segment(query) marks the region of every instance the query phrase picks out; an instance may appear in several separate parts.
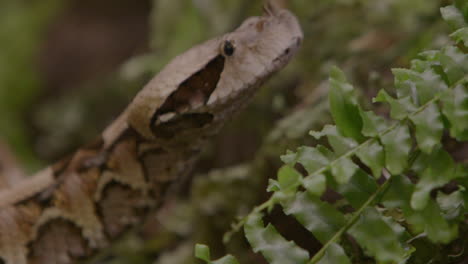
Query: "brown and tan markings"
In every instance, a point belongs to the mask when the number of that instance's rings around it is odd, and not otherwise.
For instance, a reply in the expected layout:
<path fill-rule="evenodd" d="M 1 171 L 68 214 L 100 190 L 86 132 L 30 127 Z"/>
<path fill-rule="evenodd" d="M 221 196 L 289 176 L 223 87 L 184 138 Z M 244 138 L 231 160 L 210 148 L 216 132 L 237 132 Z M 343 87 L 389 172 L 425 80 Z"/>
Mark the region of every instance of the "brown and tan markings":
<path fill-rule="evenodd" d="M 141 222 L 148 211 L 157 209 L 164 200 L 164 194 L 190 172 L 205 141 L 217 133 L 223 124 L 246 105 L 258 87 L 271 75 L 285 66 L 296 52 L 302 40 L 302 34 L 299 24 L 293 14 L 270 3 L 266 7 L 264 16 L 248 18 L 237 30 L 196 46 L 175 58 L 143 88 L 126 109 L 101 135 L 94 143 L 77 150 L 74 154 L 39 172 L 31 178 L 19 180 L 0 190 L 0 263 L 13 264 L 67 264 L 86 259 L 107 246 L 129 228 Z M 7 177 L 3 176 L 0 182 L 5 182 Z"/>

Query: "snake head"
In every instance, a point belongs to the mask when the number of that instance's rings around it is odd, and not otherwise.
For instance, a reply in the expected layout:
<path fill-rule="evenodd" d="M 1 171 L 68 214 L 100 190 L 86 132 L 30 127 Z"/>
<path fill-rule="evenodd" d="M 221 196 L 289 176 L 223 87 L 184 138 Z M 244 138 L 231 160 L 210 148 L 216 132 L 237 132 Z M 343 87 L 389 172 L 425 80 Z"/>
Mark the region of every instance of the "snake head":
<path fill-rule="evenodd" d="M 304 35 L 296 18 L 289 10 L 283 9 L 268 2 L 264 9 L 266 15 L 258 17 L 252 17 L 243 22 L 240 27 L 233 32 L 222 37 L 220 52 L 225 55 L 226 61 L 218 85 L 211 95 L 208 101 L 208 105 L 221 101 L 221 102 L 237 96 L 241 92 L 255 88 L 266 80 L 274 73 L 281 69 L 289 62 L 300 46 Z M 225 52 L 229 51 L 230 55 Z"/>
<path fill-rule="evenodd" d="M 176 57 L 157 75 L 153 78 L 137 96 L 127 110 L 124 117 L 129 125 L 145 138 L 152 139 L 156 138 L 155 128 L 187 114 L 183 120 L 187 120 L 197 113 L 211 114 L 214 120 L 226 118 L 229 113 L 223 114 L 223 110 L 237 108 L 247 100 L 261 83 L 267 80 L 271 75 L 285 66 L 291 59 L 298 49 L 303 39 L 303 34 L 297 19 L 291 12 L 270 3 L 265 6 L 265 14 L 261 16 L 248 18 L 234 31 L 196 46 Z M 111 129 L 109 134 L 119 134 Z M 207 117 L 203 120 L 212 120 Z"/>

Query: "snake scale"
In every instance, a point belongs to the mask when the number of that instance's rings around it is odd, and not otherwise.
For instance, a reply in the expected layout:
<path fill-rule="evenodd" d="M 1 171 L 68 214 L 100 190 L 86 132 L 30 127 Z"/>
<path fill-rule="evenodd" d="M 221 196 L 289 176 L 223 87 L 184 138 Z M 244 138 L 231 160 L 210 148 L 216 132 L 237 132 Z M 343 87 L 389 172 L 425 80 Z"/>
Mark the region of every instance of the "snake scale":
<path fill-rule="evenodd" d="M 35 175 L 0 191 L 0 263 L 11 264 L 68 264 L 87 259 L 106 247 L 131 227 L 141 222 L 149 210 L 157 210 L 163 202 L 166 191 L 190 172 L 204 143 L 216 134 L 225 122 L 244 107 L 260 85 L 289 62 L 301 44 L 303 35 L 297 19 L 291 12 L 268 2 L 263 16 L 248 18 L 234 31 L 196 46 L 176 57 L 143 88 L 119 117 L 104 130 L 97 140 L 79 149 L 68 157 L 40 171 Z"/>

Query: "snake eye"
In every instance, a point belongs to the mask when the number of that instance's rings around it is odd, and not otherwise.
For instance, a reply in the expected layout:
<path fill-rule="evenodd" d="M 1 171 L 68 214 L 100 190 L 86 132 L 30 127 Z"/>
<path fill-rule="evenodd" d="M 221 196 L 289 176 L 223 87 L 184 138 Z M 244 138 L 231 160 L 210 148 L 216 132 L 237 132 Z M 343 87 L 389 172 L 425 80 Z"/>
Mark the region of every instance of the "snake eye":
<path fill-rule="evenodd" d="M 228 40 L 227 39 L 224 43 L 223 48 L 223 53 L 227 56 L 232 56 L 234 54 L 235 50 L 235 48 L 232 42 Z"/>

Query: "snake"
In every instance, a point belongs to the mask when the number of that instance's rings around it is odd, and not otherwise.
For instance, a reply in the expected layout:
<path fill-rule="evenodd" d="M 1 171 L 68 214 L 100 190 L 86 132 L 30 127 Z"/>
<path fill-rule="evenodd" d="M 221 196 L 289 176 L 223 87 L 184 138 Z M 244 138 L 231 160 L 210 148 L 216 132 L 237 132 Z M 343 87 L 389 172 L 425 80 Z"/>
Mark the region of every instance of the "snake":
<path fill-rule="evenodd" d="M 79 148 L 70 155 L 28 177 L 15 182 L 6 188 L 0 190 L 0 263 L 11 264 L 69 264 L 88 259 L 109 246 L 131 228 L 143 222 L 148 212 L 153 212 L 162 206 L 169 190 L 190 174 L 204 145 L 217 134 L 226 122 L 248 105 L 258 88 L 273 75 L 288 64 L 301 46 L 303 35 L 299 22 L 292 12 L 269 1 L 264 7 L 264 15 L 248 18 L 235 30 L 197 45 L 177 56 L 171 61 L 142 88 L 125 109 L 95 140 Z"/>

